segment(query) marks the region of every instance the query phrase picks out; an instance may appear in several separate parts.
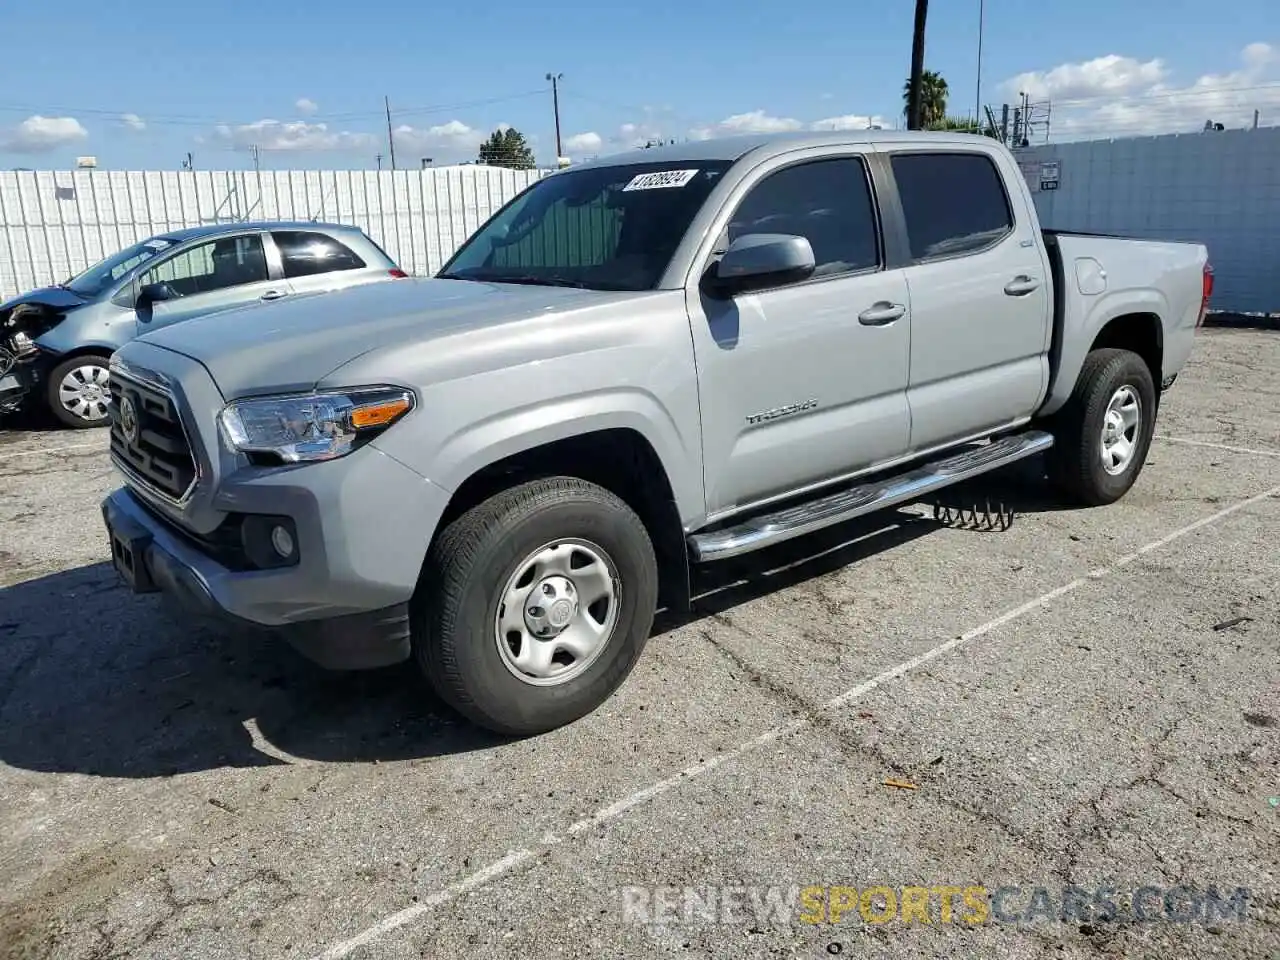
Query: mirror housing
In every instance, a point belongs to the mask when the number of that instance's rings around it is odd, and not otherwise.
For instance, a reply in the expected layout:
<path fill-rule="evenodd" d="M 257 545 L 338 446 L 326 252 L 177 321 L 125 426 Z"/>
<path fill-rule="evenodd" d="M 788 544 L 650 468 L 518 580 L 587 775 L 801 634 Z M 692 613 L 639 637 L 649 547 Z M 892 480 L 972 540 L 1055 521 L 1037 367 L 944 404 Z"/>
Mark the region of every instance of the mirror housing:
<path fill-rule="evenodd" d="M 713 292 L 726 296 L 758 287 L 773 286 L 805 279 L 813 273 L 816 263 L 811 246 L 807 238 L 796 234 L 745 234 L 733 241 L 709 274 L 708 278 Z"/>
<path fill-rule="evenodd" d="M 135 301 L 135 307 L 143 308 L 155 303 L 176 299 L 177 295 L 167 282 L 161 281 L 140 286 Z"/>

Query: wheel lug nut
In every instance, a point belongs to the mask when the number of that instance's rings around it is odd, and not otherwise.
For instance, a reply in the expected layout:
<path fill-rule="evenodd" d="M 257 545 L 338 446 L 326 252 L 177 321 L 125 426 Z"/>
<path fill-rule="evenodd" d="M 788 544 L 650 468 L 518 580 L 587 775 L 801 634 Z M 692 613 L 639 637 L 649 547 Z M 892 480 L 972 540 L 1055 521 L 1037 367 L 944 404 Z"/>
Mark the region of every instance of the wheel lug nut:
<path fill-rule="evenodd" d="M 542 586 L 542 593 L 547 596 L 554 596 L 555 591 L 551 584 L 545 582 Z"/>
<path fill-rule="evenodd" d="M 529 615 L 536 617 L 541 616 L 543 612 L 541 607 L 535 606 L 531 606 L 528 611 Z"/>

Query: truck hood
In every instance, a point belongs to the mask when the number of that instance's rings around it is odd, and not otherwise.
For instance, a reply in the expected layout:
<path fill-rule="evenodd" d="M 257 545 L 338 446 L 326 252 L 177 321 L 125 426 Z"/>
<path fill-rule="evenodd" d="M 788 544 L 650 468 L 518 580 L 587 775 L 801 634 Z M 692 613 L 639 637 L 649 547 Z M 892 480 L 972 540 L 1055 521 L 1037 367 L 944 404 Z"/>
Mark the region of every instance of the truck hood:
<path fill-rule="evenodd" d="M 184 321 L 145 334 L 138 339 L 183 355 L 204 365 L 227 401 L 249 395 L 310 390 L 331 372 L 365 353 L 387 347 L 410 348 L 449 334 L 547 316 L 553 313 L 637 297 L 644 294 L 591 291 L 572 288 L 486 283 L 473 281 L 407 278 L 237 308 Z"/>
<path fill-rule="evenodd" d="M 0 312 L 5 312 L 19 305 L 29 303 L 52 307 L 56 309 L 63 310 L 83 305 L 87 300 L 67 288 L 56 286 L 49 286 L 35 289 L 22 294 L 0 304 Z"/>

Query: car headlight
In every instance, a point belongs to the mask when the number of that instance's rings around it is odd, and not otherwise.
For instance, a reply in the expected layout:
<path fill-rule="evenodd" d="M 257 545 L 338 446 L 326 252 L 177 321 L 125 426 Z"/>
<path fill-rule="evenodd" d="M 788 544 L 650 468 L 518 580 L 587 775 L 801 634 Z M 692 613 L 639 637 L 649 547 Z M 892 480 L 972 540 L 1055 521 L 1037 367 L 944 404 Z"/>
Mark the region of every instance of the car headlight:
<path fill-rule="evenodd" d="M 408 390 L 386 387 L 371 387 L 304 395 L 252 398 L 233 402 L 223 409 L 218 418 L 222 434 L 232 450 L 243 453 L 271 455 L 286 463 L 329 460 L 346 455 L 360 444 L 388 427 L 413 409 L 415 396 Z"/>

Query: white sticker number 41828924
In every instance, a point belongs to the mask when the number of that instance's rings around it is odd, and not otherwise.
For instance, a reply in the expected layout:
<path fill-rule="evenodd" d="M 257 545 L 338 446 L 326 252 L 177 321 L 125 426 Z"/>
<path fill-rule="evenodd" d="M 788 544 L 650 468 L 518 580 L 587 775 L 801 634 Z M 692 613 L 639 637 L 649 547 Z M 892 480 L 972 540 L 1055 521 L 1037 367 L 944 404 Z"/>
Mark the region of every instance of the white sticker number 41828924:
<path fill-rule="evenodd" d="M 674 170 L 660 171 L 636 175 L 622 190 L 627 191 L 684 187 L 699 171 L 695 169 L 690 170 Z"/>

